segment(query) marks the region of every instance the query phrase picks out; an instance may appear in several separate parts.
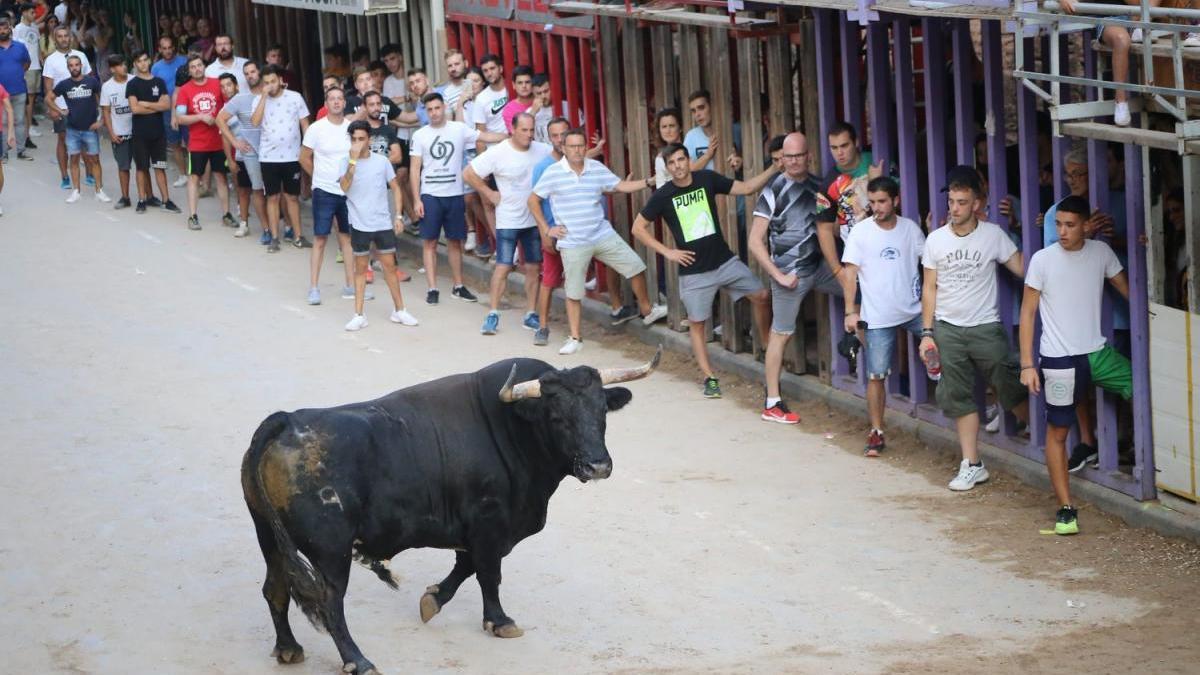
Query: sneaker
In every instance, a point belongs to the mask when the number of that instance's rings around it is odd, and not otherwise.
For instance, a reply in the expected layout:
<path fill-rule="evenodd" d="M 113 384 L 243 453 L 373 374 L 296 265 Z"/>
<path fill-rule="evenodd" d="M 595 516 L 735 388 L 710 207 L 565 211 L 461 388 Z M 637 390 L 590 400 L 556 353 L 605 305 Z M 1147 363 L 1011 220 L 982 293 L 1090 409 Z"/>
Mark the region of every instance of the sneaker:
<path fill-rule="evenodd" d="M 233 217 L 231 213 L 227 212 L 222 216 L 222 224 L 227 227 L 233 228 L 238 226 L 239 224 L 238 220 Z"/>
<path fill-rule="evenodd" d="M 428 289 L 426 297 L 426 303 L 430 305 L 435 305 L 439 304 L 439 298 L 440 294 L 439 290 L 435 289 Z"/>
<path fill-rule="evenodd" d="M 639 314 L 636 308 L 631 306 L 624 306 L 617 310 L 610 312 L 611 326 L 617 326 L 637 318 Z"/>
<path fill-rule="evenodd" d="M 972 466 L 965 457 L 961 462 L 959 471 L 957 475 L 948 485 L 949 489 L 956 491 L 964 491 L 972 489 L 977 484 L 982 483 L 987 481 L 989 477 L 986 467 L 981 463 L 978 465 Z"/>
<path fill-rule="evenodd" d="M 314 246 L 311 242 L 301 235 L 293 240 L 293 245 L 299 249 L 311 248 Z"/>
<path fill-rule="evenodd" d="M 350 300 L 354 299 L 355 295 L 353 286 L 346 285 L 342 287 L 341 294 L 341 298 Z"/>
<path fill-rule="evenodd" d="M 540 326 L 539 317 L 537 313 L 532 311 L 526 313 L 523 319 L 522 326 L 529 330 L 536 331 Z"/>
<path fill-rule="evenodd" d="M 271 235 L 269 231 L 263 231 L 260 237 L 260 245 L 268 245 L 271 243 L 272 239 Z"/>
<path fill-rule="evenodd" d="M 188 177 L 184 175 L 180 175 L 173 183 L 172 186 L 176 188 L 181 188 L 186 187 L 188 181 Z"/>
<path fill-rule="evenodd" d="M 597 281 L 596 277 L 591 277 L 585 281 L 585 290 L 590 292 L 596 290 L 597 286 Z"/>
<path fill-rule="evenodd" d="M 494 335 L 498 332 L 499 319 L 499 315 L 496 311 L 492 311 L 487 314 L 480 332 L 484 335 Z"/>
<path fill-rule="evenodd" d="M 280 250 L 280 240 L 276 238 L 272 238 L 268 244 L 267 253 L 278 253 Z"/>
<path fill-rule="evenodd" d="M 534 335 L 533 344 L 536 346 L 545 346 L 548 344 L 550 331 L 548 327 L 542 327 L 538 328 Z"/>
<path fill-rule="evenodd" d="M 791 425 L 796 424 L 800 421 L 799 415 L 790 411 L 783 401 L 779 401 L 774 405 L 763 410 L 760 416 L 761 420 L 772 422 Z"/>
<path fill-rule="evenodd" d="M 145 200 L 148 207 L 152 207 L 156 208 L 163 207 L 164 203 L 155 196 L 152 195 Z"/>
<path fill-rule="evenodd" d="M 668 310 L 666 306 L 662 305 L 653 305 L 649 313 L 642 317 L 642 325 L 649 326 L 665 318 L 668 314 Z"/>
<path fill-rule="evenodd" d="M 321 298 L 319 289 L 315 287 L 310 289 L 308 294 L 307 301 L 309 305 L 317 305 L 321 304 Z"/>
<path fill-rule="evenodd" d="M 79 190 L 72 190 L 68 197 L 66 198 L 65 203 L 73 203 L 77 202 L 80 198 L 80 194 Z"/>
<path fill-rule="evenodd" d="M 989 404 L 985 410 L 985 421 L 984 430 L 989 433 L 997 433 L 1000 428 L 1001 419 L 999 406 L 996 404 Z"/>
<path fill-rule="evenodd" d="M 466 302 L 477 302 L 477 297 L 464 286 L 460 285 L 452 288 L 451 295 Z"/>
<path fill-rule="evenodd" d="M 85 175 L 85 179 L 84 184 L 90 187 L 95 187 L 95 181 L 94 177 L 90 175 Z"/>
<path fill-rule="evenodd" d="M 582 348 L 582 340 L 574 337 L 568 337 L 559 351 L 559 355 L 571 355 L 579 352 Z"/>
<path fill-rule="evenodd" d="M 373 284 L 374 280 L 374 272 L 369 265 L 365 273 L 366 279 L 366 284 Z"/>
<path fill-rule="evenodd" d="M 29 136 L 35 138 L 41 137 L 43 135 L 38 129 L 31 127 L 29 131 Z M 36 149 L 36 145 L 33 144 L 27 140 L 26 147 Z M 35 127 L 37 123 L 36 120 L 33 121 Z"/>
<path fill-rule="evenodd" d="M 95 192 L 95 199 L 100 202 L 105 203 L 109 203 L 113 201 L 101 188 Z"/>
<path fill-rule="evenodd" d="M 397 268 L 395 272 L 398 281 L 402 283 L 411 281 L 412 278 L 411 275 L 398 268 Z"/>
<path fill-rule="evenodd" d="M 345 326 L 345 331 L 356 331 L 360 330 L 368 325 L 368 322 L 364 315 L 356 314 Z"/>
<path fill-rule="evenodd" d="M 407 326 L 415 326 L 419 325 L 419 321 L 404 309 L 400 309 L 392 312 L 389 318 L 392 322 L 401 324 Z"/>
<path fill-rule="evenodd" d="M 1096 461 L 1098 457 L 1097 449 L 1087 444 L 1080 442 L 1073 448 L 1068 461 L 1067 468 L 1070 473 L 1076 473 L 1086 466 L 1088 463 Z"/>
<path fill-rule="evenodd" d="M 1130 37 L 1130 41 L 1134 43 L 1139 43 L 1143 42 L 1144 36 L 1143 30 L 1140 28 L 1136 28 L 1131 31 Z"/>
<path fill-rule="evenodd" d="M 290 240 L 294 239 L 294 233 L 292 227 L 286 227 L 283 238 L 285 240 Z"/>
<path fill-rule="evenodd" d="M 125 197 L 121 197 L 114 205 L 114 210 L 119 210 L 131 207 L 131 202 L 129 198 Z"/>
<path fill-rule="evenodd" d="M 202 229 L 197 216 L 195 215 L 190 215 L 187 221 L 187 225 L 189 230 L 197 231 Z"/>
<path fill-rule="evenodd" d="M 469 252 L 473 251 L 476 246 L 475 232 L 468 232 L 464 245 L 464 251 Z"/>
<path fill-rule="evenodd" d="M 474 250 L 474 255 L 485 260 L 490 259 L 494 252 L 490 246 L 485 243 L 476 246 Z"/>
<path fill-rule="evenodd" d="M 171 213 L 179 214 L 183 212 L 173 201 L 169 200 L 162 203 L 161 207 L 162 209 Z"/>
<path fill-rule="evenodd" d="M 144 214 L 146 211 L 146 202 L 139 200 L 136 205 L 135 212 L 139 214 Z"/>
<path fill-rule="evenodd" d="M 343 264 L 344 260 L 342 252 L 340 248 L 337 251 L 335 261 L 338 264 Z"/>
<path fill-rule="evenodd" d="M 879 429 L 872 429 L 869 434 L 864 450 L 865 457 L 878 457 L 886 447 L 885 439 L 883 431 Z"/>
<path fill-rule="evenodd" d="M 1078 513 L 1077 509 L 1071 506 L 1063 506 L 1058 511 L 1056 515 L 1055 534 L 1060 535 L 1073 535 L 1079 532 L 1077 517 Z"/>
<path fill-rule="evenodd" d="M 69 178 L 63 177 L 60 183 L 60 188 L 64 190 L 72 190 L 72 184 Z"/>
<path fill-rule="evenodd" d="M 1114 111 L 1114 123 L 1119 126 L 1124 127 L 1129 126 L 1131 122 L 1131 116 L 1127 102 L 1117 102 Z"/>
<path fill-rule="evenodd" d="M 33 161 L 34 157 L 27 155 L 25 151 L 18 151 L 17 156 L 18 160 Z"/>
<path fill-rule="evenodd" d="M 703 397 L 711 399 L 721 398 L 721 392 L 718 379 L 714 377 L 709 377 L 704 380 Z"/>
<path fill-rule="evenodd" d="M 364 300 L 367 301 L 374 300 L 375 298 L 374 291 L 368 287 L 364 289 Z"/>
<path fill-rule="evenodd" d="M 233 235 L 236 238 L 242 238 L 248 235 L 248 224 L 244 221 L 239 223 L 239 224 Z"/>
<path fill-rule="evenodd" d="M 1200 48 L 1200 32 L 1191 32 L 1181 41 L 1181 46 L 1187 48 Z"/>

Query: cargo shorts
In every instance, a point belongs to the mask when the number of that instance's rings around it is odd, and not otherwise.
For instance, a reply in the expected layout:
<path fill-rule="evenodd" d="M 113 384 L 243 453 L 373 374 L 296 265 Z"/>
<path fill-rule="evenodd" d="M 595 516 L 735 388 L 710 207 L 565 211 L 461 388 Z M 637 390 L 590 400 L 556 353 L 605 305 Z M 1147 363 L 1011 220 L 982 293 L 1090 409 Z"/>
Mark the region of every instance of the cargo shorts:
<path fill-rule="evenodd" d="M 937 386 L 936 401 L 946 416 L 955 419 L 978 411 L 974 396 L 976 369 L 992 385 L 998 401 L 1006 411 L 1027 400 L 1028 390 L 1019 380 L 1019 359 L 1011 349 L 1008 337 L 1002 324 L 997 322 L 968 327 L 960 327 L 938 320 L 934 326 L 934 338 L 939 354 L 942 370 L 942 377 Z"/>

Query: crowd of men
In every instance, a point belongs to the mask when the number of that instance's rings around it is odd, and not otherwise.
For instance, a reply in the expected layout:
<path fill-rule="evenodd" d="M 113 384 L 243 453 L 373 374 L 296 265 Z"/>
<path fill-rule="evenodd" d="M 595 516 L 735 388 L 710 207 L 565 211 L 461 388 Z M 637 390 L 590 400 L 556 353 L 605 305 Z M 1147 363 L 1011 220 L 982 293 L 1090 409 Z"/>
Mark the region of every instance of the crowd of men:
<path fill-rule="evenodd" d="M 985 375 L 997 403 L 1023 423 L 1029 416 L 1028 394 L 1046 390 L 1048 417 L 1047 463 L 1060 505 L 1055 531 L 1069 535 L 1079 529 L 1066 478 L 1095 457 L 1087 391 L 1093 383 L 1129 399 L 1133 380 L 1128 359 L 1107 344 L 1100 330 L 1101 297 L 1106 281 L 1122 295 L 1129 293 L 1120 261 L 1107 244 L 1089 237 L 1107 226 L 1077 190 L 1046 213 L 1047 244 L 1026 266 L 1009 233 L 984 219 L 985 183 L 975 167 L 955 167 L 945 178 L 948 222 L 929 231 L 900 214 L 899 185 L 861 146 L 851 124 L 835 124 L 824 140 L 837 166 L 824 178 L 809 173 L 815 146 L 799 131 L 771 140 L 769 166 L 745 180 L 712 171 L 721 140 L 713 128 L 710 95 L 700 90 L 687 98 L 692 127 L 684 134 L 680 110 L 658 112 L 655 175 L 621 179 L 599 160 L 603 143 L 553 106 L 548 78 L 523 65 L 507 77 L 500 58 L 488 54 L 473 68 L 456 49 L 444 53 L 448 81 L 434 87 L 423 68 L 406 69 L 399 46 L 383 46 L 379 62 L 336 46 L 327 50 L 322 104 L 316 110 L 293 88 L 279 47 L 261 61 L 238 56 L 230 34 L 213 34 L 210 53 L 178 53 L 179 40 L 164 34 L 156 43 L 156 58 L 144 50 L 107 56 L 108 78 L 102 83 L 64 25 L 50 31 L 55 49 L 41 63 L 42 92 L 59 143 L 58 164 L 67 202 L 77 202 L 89 186 L 96 200 L 108 203 L 99 156 L 102 135 L 112 150 L 120 192 L 113 208 L 183 213 L 170 191 L 186 187 L 186 228 L 200 230 L 199 200 L 211 192 L 219 202 L 220 224 L 242 239 L 255 217 L 265 251 L 277 254 L 284 243 L 309 250 L 308 303 L 321 304 L 320 278 L 328 239 L 334 234 L 344 275 L 341 297 L 355 301 L 347 331 L 364 329 L 375 268 L 381 272 L 393 303 L 388 320 L 410 327 L 420 324 L 405 304 L 401 283 L 411 278 L 396 264 L 397 237 L 407 233 L 422 239 L 427 305 L 439 305 L 438 245 L 445 242 L 455 300 L 477 302 L 462 276 L 465 253 L 495 259 L 482 335 L 500 331 L 500 303 L 508 274 L 520 265 L 526 283 L 521 323 L 539 346 L 548 344 L 550 296 L 560 286 L 566 299 L 567 334 L 558 353 L 577 354 L 584 345 L 581 308 L 595 261 L 629 281 L 636 301 L 626 306 L 611 282 L 612 323 L 661 321 L 668 313 L 646 281 L 646 263 L 607 220 L 607 194 L 649 191 L 631 229 L 636 240 L 679 268 L 679 290 L 706 398 L 720 398 L 721 388 L 707 354 L 705 326 L 720 290 L 751 303 L 755 327 L 766 344 L 764 420 L 795 425 L 800 419 L 781 398 L 782 358 L 806 295 L 815 290 L 844 298 L 846 334 L 865 347 L 869 428 L 864 454 L 874 458 L 885 450 L 885 387 L 902 333 L 913 334 L 944 414 L 955 419 L 963 457 L 949 489 L 968 490 L 989 478 L 976 447 L 981 422 L 974 387 L 976 369 Z M 729 245 L 720 226 L 718 196 L 753 200 L 752 223 L 736 247 L 753 257 L 769 282 L 766 286 Z M 997 304 L 997 264 L 1025 282 L 1019 351 L 1012 350 Z M 23 156 L 28 138 L 13 132 L 31 119 L 13 114 L 27 102 L 10 91 L 4 98 L 6 144 Z M 1078 421 L 1084 441 L 1066 455 L 1067 431 Z M 11 24 L 0 17 L 0 51 L 13 46 Z M 312 211 L 312 240 L 305 236 L 300 213 L 305 199 Z M 1036 362 L 1032 343 L 1035 313 L 1044 326 Z M 659 221 L 671 233 L 670 245 L 656 235 Z M 173 162 L 180 176 L 173 184 L 167 174 Z M 11 75 L 0 60 L 0 85 Z M 741 164 L 736 143 L 730 164 Z"/>

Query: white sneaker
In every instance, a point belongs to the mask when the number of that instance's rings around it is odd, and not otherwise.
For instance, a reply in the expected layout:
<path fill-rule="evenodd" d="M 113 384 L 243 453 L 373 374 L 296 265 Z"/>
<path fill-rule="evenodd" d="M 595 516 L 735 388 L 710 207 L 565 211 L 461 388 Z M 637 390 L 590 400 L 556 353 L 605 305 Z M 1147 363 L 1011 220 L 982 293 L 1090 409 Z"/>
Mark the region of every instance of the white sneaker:
<path fill-rule="evenodd" d="M 1200 48 L 1200 32 L 1191 32 L 1182 41 L 1182 46 L 1186 48 L 1189 47 Z"/>
<path fill-rule="evenodd" d="M 29 130 L 29 136 L 35 138 L 40 138 L 43 134 L 35 127 L 31 126 Z"/>
<path fill-rule="evenodd" d="M 668 313 L 667 307 L 660 305 L 654 305 L 648 314 L 642 317 L 642 323 L 647 326 L 649 326 L 666 317 Z"/>
<path fill-rule="evenodd" d="M 242 238 L 248 235 L 248 226 L 246 221 L 240 222 L 233 235 L 234 237 L 238 238 Z"/>
<path fill-rule="evenodd" d="M 109 203 L 113 200 L 101 189 L 98 189 L 95 194 L 95 199 L 103 203 Z"/>
<path fill-rule="evenodd" d="M 185 187 L 188 182 L 188 176 L 181 175 L 172 183 L 173 187 L 180 188 Z"/>
<path fill-rule="evenodd" d="M 1131 33 L 1130 38 L 1131 42 L 1135 43 L 1139 43 L 1143 42 L 1144 35 L 1141 28 L 1135 28 Z"/>
<path fill-rule="evenodd" d="M 80 198 L 80 193 L 78 189 L 73 189 L 69 195 L 66 199 L 66 203 L 73 203 L 77 202 Z"/>
<path fill-rule="evenodd" d="M 1131 122 L 1131 116 L 1128 104 L 1127 102 L 1117 102 L 1114 111 L 1114 123 L 1119 126 L 1124 127 L 1128 126 Z"/>
<path fill-rule="evenodd" d="M 476 241 L 475 232 L 468 232 L 464 245 L 464 251 L 470 252 L 474 250 L 476 246 Z"/>
<path fill-rule="evenodd" d="M 981 464 L 977 466 L 971 466 L 967 459 L 964 458 L 961 462 L 959 471 L 957 475 L 948 485 L 949 489 L 956 491 L 964 491 L 972 489 L 977 484 L 982 483 L 987 481 L 989 477 L 986 467 Z"/>
<path fill-rule="evenodd" d="M 987 406 L 985 413 L 986 423 L 984 427 L 985 431 L 989 433 L 996 433 L 999 431 L 1001 418 L 999 406 L 995 403 Z"/>
<path fill-rule="evenodd" d="M 419 321 L 404 309 L 400 309 L 392 312 L 389 318 L 392 322 L 401 324 L 407 326 L 415 326 L 419 325 Z"/>
<path fill-rule="evenodd" d="M 357 331 L 368 326 L 368 322 L 364 315 L 356 314 L 345 326 L 345 331 Z"/>
<path fill-rule="evenodd" d="M 4 215 L 3 214 L 3 210 L 1 206 L 0 208 L 0 216 Z"/>
<path fill-rule="evenodd" d="M 590 291 L 595 291 L 597 287 L 597 280 L 594 276 L 585 281 L 585 290 Z"/>
<path fill-rule="evenodd" d="M 571 355 L 579 352 L 582 348 L 582 342 L 580 339 L 573 337 L 568 337 L 559 351 L 559 355 Z"/>

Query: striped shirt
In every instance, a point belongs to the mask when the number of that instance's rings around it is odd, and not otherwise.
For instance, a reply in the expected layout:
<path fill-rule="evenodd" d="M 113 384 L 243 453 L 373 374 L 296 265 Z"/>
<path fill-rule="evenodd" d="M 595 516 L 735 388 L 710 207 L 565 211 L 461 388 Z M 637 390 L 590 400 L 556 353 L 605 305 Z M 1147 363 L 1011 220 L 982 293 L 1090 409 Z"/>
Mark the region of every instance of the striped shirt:
<path fill-rule="evenodd" d="M 549 199 L 555 223 L 566 228 L 568 236 L 558 241 L 558 249 L 575 248 L 593 245 L 602 241 L 612 234 L 612 227 L 605 217 L 602 200 L 605 193 L 614 190 L 621 180 L 603 164 L 593 159 L 585 159 L 583 173 L 579 174 L 572 170 L 566 157 L 547 168 L 534 188 L 534 192 L 543 199 Z"/>

